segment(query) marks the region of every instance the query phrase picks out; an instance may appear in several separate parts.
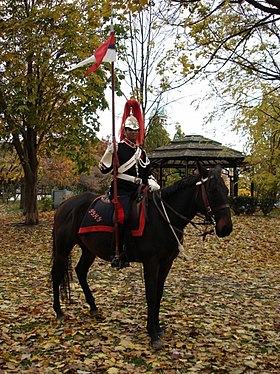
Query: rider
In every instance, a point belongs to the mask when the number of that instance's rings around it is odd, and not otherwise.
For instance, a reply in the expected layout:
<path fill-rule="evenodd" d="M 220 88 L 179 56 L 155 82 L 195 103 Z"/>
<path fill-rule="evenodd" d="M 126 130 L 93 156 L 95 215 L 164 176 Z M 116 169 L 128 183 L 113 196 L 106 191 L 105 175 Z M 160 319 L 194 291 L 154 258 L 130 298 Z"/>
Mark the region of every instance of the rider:
<path fill-rule="evenodd" d="M 119 260 L 114 258 L 112 262 L 112 267 L 122 267 L 129 266 L 128 262 L 123 258 L 125 253 L 122 249 L 125 234 L 125 230 L 131 207 L 132 201 L 137 198 L 137 193 L 142 186 L 148 185 L 150 190 L 157 190 L 159 186 L 151 175 L 149 166 L 150 162 L 146 153 L 142 146 L 144 138 L 144 122 L 142 113 L 139 102 L 133 99 L 129 99 L 125 105 L 119 134 L 120 136 L 120 142 L 116 144 L 117 154 L 117 194 L 122 206 L 124 213 L 124 219 L 123 223 L 118 222 L 119 247 L 122 255 Z M 113 171 L 113 144 L 109 144 L 99 164 L 100 171 L 105 174 Z M 111 200 L 114 198 L 114 181 L 112 181 L 109 191 L 109 196 Z"/>

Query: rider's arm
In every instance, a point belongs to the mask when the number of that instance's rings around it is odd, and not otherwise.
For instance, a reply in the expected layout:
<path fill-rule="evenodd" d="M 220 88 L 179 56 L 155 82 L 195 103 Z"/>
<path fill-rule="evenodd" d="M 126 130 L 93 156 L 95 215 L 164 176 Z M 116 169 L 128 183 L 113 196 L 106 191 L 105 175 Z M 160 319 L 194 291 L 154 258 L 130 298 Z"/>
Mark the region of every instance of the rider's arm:
<path fill-rule="evenodd" d="M 105 174 L 109 173 L 113 168 L 113 148 L 114 150 L 113 144 L 109 144 L 106 150 L 99 163 L 99 168 L 102 173 Z"/>

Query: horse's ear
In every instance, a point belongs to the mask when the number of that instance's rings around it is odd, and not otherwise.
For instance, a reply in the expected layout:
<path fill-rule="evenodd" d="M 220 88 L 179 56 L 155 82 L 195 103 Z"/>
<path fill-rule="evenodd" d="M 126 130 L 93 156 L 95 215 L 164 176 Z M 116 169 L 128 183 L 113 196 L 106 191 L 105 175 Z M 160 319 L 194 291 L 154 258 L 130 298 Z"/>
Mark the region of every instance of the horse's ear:
<path fill-rule="evenodd" d="M 222 172 L 222 168 L 221 165 L 217 164 L 219 165 L 215 165 L 214 170 L 215 168 L 215 172 L 218 177 L 221 177 Z"/>
<path fill-rule="evenodd" d="M 208 174 L 207 169 L 202 165 L 203 164 L 199 161 L 196 162 L 197 169 L 197 173 L 202 176 L 206 176 Z"/>

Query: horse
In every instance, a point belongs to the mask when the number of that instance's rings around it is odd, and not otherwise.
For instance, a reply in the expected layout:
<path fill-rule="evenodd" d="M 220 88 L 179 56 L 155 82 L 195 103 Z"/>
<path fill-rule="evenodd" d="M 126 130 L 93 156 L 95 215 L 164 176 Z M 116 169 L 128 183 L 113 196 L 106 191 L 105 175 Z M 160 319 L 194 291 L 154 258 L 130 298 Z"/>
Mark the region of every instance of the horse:
<path fill-rule="evenodd" d="M 144 271 L 146 302 L 148 307 L 146 325 L 152 347 L 160 350 L 163 346 L 162 337 L 164 333 L 159 321 L 159 313 L 165 280 L 172 266 L 174 260 L 178 255 L 183 236 L 183 231 L 187 224 L 191 223 L 196 214 L 202 214 L 213 223 L 215 232 L 218 237 L 228 236 L 232 230 L 232 224 L 230 210 L 228 202 L 228 191 L 221 174 L 222 170 L 219 165 L 207 170 L 199 163 L 196 175 L 187 176 L 171 185 L 154 192 L 148 192 L 149 198 L 147 213 L 147 221 L 142 236 L 130 238 L 130 246 L 126 249 L 129 262 L 142 262 Z M 60 303 L 60 294 L 63 290 L 62 285 L 69 287 L 70 271 L 68 265 L 71 251 L 76 244 L 80 246 L 82 251 L 81 256 L 75 268 L 76 274 L 83 291 L 92 315 L 98 314 L 98 309 L 87 281 L 87 274 L 96 256 L 106 261 L 111 261 L 112 255 L 112 233 L 106 232 L 98 232 L 82 235 L 78 234 L 79 228 L 85 214 L 96 195 L 90 192 L 84 192 L 65 201 L 58 208 L 55 215 L 53 229 L 53 258 L 52 265 L 53 307 L 58 320 L 64 317 Z"/>

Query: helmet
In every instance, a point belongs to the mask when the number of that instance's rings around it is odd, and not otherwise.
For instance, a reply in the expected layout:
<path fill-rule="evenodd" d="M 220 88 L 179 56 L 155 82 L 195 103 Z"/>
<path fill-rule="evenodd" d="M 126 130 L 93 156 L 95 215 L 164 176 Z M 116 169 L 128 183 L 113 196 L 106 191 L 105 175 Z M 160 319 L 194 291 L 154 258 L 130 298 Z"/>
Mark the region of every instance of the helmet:
<path fill-rule="evenodd" d="M 129 117 L 125 120 L 124 126 L 125 128 L 129 128 L 133 130 L 139 130 L 140 127 L 138 122 L 137 118 L 132 115 L 132 112 Z"/>
<path fill-rule="evenodd" d="M 144 139 L 144 121 L 142 111 L 140 105 L 140 103 L 134 99 L 130 99 L 125 104 L 121 127 L 119 132 L 121 142 L 125 137 L 125 128 L 130 128 L 134 130 L 139 130 L 137 138 L 137 144 L 142 144 Z"/>

